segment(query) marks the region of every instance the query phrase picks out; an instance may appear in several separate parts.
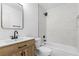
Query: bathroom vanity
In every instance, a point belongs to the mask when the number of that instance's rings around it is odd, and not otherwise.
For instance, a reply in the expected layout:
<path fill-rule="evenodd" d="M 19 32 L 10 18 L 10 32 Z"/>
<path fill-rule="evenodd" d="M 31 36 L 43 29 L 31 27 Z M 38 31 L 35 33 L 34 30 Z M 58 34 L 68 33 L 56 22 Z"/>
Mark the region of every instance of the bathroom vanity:
<path fill-rule="evenodd" d="M 16 31 L 14 31 L 14 36 L 10 36 L 13 38 L 9 39 L 6 39 L 2 40 L 1 38 L 0 43 L 0 56 L 31 56 L 35 55 L 36 47 L 35 46 L 35 42 L 34 38 L 28 37 L 18 37 L 18 35 L 15 35 L 19 33 Z M 18 3 L 1 3 L 1 25 L 2 29 L 17 30 L 23 30 L 24 26 L 24 16 L 23 9 L 23 5 L 22 5 Z"/>
<path fill-rule="evenodd" d="M 33 39 L 28 38 L 30 39 L 28 39 L 27 37 L 26 39 L 20 40 L 18 40 L 18 39 L 14 41 L 12 40 L 13 41 L 6 40 L 6 44 L 4 41 L 2 44 L 0 42 L 0 56 L 34 56 L 35 54 L 36 49 L 35 44 L 35 40 Z"/>

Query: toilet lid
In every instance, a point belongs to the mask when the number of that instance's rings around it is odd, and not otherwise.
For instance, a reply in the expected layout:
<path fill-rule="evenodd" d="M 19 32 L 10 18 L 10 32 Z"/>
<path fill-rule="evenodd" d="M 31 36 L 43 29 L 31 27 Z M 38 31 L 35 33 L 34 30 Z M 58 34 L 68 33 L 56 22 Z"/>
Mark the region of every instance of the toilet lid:
<path fill-rule="evenodd" d="M 47 47 L 42 46 L 37 49 L 40 51 L 47 52 L 51 52 L 53 50 Z"/>

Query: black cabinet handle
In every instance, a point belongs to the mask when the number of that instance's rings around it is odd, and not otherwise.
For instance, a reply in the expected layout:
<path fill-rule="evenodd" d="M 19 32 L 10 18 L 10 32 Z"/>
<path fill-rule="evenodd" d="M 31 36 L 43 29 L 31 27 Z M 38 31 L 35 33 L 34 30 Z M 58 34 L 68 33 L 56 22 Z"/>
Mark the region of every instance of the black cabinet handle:
<path fill-rule="evenodd" d="M 19 49 L 24 47 L 28 45 L 24 45 L 22 46 L 17 48 Z"/>
<path fill-rule="evenodd" d="M 17 48 L 21 48 L 23 47 L 19 47 Z"/>

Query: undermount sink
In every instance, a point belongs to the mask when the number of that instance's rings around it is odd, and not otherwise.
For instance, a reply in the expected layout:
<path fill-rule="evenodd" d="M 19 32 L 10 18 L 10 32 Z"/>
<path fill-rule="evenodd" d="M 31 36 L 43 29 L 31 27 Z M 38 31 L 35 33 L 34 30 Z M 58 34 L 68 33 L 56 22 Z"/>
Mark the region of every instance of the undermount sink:
<path fill-rule="evenodd" d="M 34 37 L 20 37 L 20 36 L 16 39 L 9 39 L 8 41 L 12 42 L 17 41 L 15 42 L 19 41 L 22 41 L 32 39 Z"/>
<path fill-rule="evenodd" d="M 10 39 L 0 40 L 0 47 L 12 44 L 20 42 L 30 40 L 35 38 L 31 37 L 19 37 L 16 39 Z"/>

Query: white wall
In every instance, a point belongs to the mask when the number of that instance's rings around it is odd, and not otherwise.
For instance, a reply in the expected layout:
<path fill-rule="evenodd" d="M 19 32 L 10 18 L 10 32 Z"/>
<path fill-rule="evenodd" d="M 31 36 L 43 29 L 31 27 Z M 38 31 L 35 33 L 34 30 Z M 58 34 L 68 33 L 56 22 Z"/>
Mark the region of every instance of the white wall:
<path fill-rule="evenodd" d="M 76 45 L 77 42 L 76 31 L 77 30 L 76 25 L 76 17 L 78 14 L 78 9 L 77 4 L 63 4 L 62 6 L 58 6 L 58 7 L 47 10 L 48 14 L 47 19 L 47 33 L 46 31 L 47 35 L 47 40 L 52 43 L 55 42 L 53 43 L 58 43 L 66 45 L 68 45 L 76 47 L 77 43 Z"/>
<path fill-rule="evenodd" d="M 30 36 L 38 37 L 38 4 L 28 3 L 29 4 L 24 4 L 24 28 L 21 32 L 21 34 L 25 35 Z"/>
<path fill-rule="evenodd" d="M 43 35 L 46 35 L 46 16 L 44 14 L 46 11 L 43 7 L 39 5 L 38 8 L 39 6 L 38 10 L 39 8 L 38 13 L 39 11 L 38 15 L 39 21 L 38 20 L 39 24 L 38 22 L 39 27 L 38 25 L 39 31 L 38 30 L 39 33 L 39 37 L 41 37 L 43 41 L 45 38 L 43 38 Z"/>
<path fill-rule="evenodd" d="M 77 42 L 76 42 L 78 50 L 79 52 L 79 3 L 76 5 L 78 6 L 77 9 L 78 13 L 77 11 L 76 22 L 76 26 L 77 32 L 76 30 L 77 35 L 76 33 L 77 37 L 76 35 Z"/>
<path fill-rule="evenodd" d="M 31 3 L 33 4 L 30 3 L 22 5 L 24 6 L 24 29 L 22 30 L 18 30 L 19 34 L 22 35 L 31 36 L 38 37 L 38 4 L 35 4 Z M 3 29 L 1 27 L 1 23 L 0 25 L 0 39 L 7 39 L 11 37 L 9 36 L 13 35 L 13 32 L 15 30 L 11 30 L 7 29 L 9 30 Z M 1 18 L 0 19 L 0 24 L 1 22 Z M 0 10 L 1 12 L 1 8 Z M 0 16 L 1 17 L 1 13 Z M 0 5 L 0 7 L 1 7 L 1 6 Z"/>

